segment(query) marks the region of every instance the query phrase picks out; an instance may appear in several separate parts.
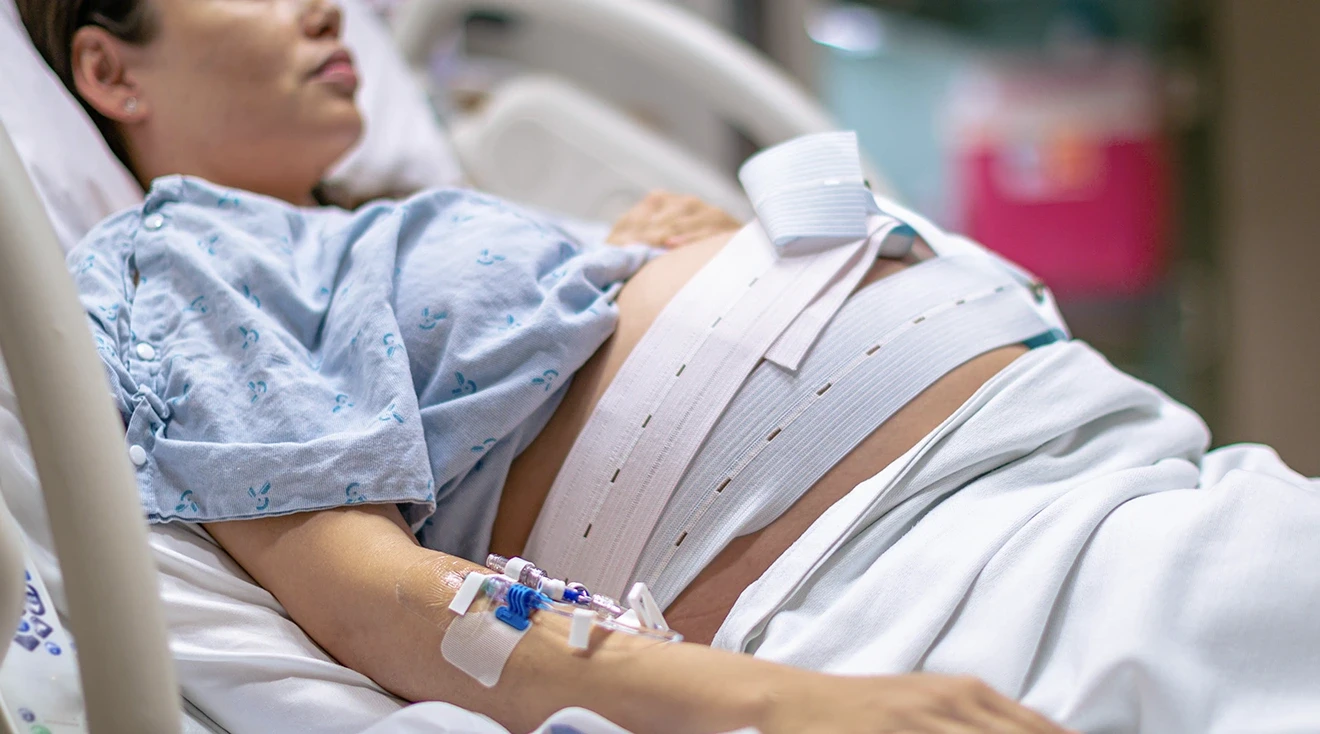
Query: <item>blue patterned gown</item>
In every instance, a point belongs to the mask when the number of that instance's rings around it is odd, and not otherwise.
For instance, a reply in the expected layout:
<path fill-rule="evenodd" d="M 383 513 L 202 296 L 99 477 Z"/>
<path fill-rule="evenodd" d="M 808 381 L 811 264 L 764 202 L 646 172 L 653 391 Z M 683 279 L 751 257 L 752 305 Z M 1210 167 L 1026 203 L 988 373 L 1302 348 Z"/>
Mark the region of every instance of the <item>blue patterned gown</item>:
<path fill-rule="evenodd" d="M 583 245 L 565 232 L 495 198 L 465 190 L 432 190 L 401 202 L 372 203 L 356 211 L 304 208 L 180 176 L 156 180 L 142 206 L 116 215 L 96 227 L 68 257 L 125 426 L 145 513 L 152 522 L 203 522 L 269 516 L 362 503 L 397 503 L 425 546 L 475 559 L 485 554 L 504 479 L 512 461 L 542 429 L 563 397 L 569 378 L 611 334 L 616 320 L 613 294 L 650 256 L 648 248 Z"/>

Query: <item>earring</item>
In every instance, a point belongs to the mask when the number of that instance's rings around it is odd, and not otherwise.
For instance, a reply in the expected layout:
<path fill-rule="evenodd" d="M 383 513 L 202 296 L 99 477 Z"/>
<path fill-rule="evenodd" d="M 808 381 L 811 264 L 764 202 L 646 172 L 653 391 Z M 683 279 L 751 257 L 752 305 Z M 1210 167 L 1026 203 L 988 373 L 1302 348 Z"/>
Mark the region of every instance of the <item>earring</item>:
<path fill-rule="evenodd" d="M 124 108 L 125 112 L 132 114 L 136 113 L 138 106 L 138 100 L 134 97 L 128 97 L 124 103 Z"/>

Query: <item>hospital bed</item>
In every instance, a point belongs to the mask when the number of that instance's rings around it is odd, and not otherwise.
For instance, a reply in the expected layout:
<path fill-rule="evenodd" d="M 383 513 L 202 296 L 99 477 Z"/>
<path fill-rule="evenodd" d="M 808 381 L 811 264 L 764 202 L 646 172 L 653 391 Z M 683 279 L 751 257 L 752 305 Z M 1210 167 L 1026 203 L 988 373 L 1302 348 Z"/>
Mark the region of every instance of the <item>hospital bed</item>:
<path fill-rule="evenodd" d="M 36 569 L 61 578 L 61 616 L 75 632 L 86 721 L 58 731 L 163 732 L 220 730 L 203 712 L 180 702 L 153 560 L 118 419 L 105 398 L 105 383 L 61 252 L 110 211 L 133 205 L 142 193 L 108 153 L 90 123 L 28 45 L 11 0 L 0 0 L 0 57 L 7 74 L 0 82 L 0 342 L 14 390 L 10 396 L 0 369 L 0 461 L 35 466 L 41 488 L 12 471 L 0 474 L 0 629 L 16 630 L 34 594 L 24 575 Z M 462 175 L 475 186 L 575 218 L 607 219 L 645 191 L 659 187 L 694 193 L 744 216 L 750 210 L 728 176 L 565 80 L 541 75 L 520 77 L 500 86 L 480 112 L 450 121 L 450 135 L 439 133 L 417 87 L 435 39 L 457 31 L 470 10 L 492 10 L 566 26 L 603 47 L 633 54 L 690 86 L 694 103 L 705 104 L 762 145 L 831 127 L 828 116 L 787 78 L 749 48 L 683 11 L 654 0 L 411 0 L 394 17 L 399 52 L 387 46 L 388 34 L 359 0 L 344 0 L 348 34 L 366 78 L 362 93 L 369 134 L 332 177 L 345 196 L 450 183 Z M 0 729 L 29 731 L 28 711 L 17 720 L 1 705 Z M 7 432 L 3 420 L 16 403 L 26 442 L 13 415 Z"/>

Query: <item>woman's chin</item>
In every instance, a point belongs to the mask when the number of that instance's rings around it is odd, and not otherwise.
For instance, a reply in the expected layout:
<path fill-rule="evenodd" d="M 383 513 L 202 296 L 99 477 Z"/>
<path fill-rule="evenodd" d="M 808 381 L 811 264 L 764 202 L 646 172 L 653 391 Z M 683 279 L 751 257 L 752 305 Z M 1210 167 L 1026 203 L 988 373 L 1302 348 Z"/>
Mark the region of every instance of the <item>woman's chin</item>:
<path fill-rule="evenodd" d="M 317 126 L 319 131 L 316 137 L 325 138 L 327 142 L 332 141 L 341 148 L 339 155 L 343 155 L 361 139 L 365 128 L 364 121 L 356 106 L 349 103 L 336 110 L 328 110 L 321 124 Z"/>
<path fill-rule="evenodd" d="M 345 97 L 331 90 L 330 86 L 322 84 L 306 87 L 297 102 L 295 117 L 291 118 L 306 137 L 330 134 L 338 136 L 350 135 L 355 139 L 361 135 L 364 125 L 364 119 L 362 113 L 353 97 Z"/>
<path fill-rule="evenodd" d="M 326 116 L 333 124 L 352 130 L 355 136 L 360 135 L 364 126 L 364 119 L 354 97 L 333 99 L 326 106 Z"/>

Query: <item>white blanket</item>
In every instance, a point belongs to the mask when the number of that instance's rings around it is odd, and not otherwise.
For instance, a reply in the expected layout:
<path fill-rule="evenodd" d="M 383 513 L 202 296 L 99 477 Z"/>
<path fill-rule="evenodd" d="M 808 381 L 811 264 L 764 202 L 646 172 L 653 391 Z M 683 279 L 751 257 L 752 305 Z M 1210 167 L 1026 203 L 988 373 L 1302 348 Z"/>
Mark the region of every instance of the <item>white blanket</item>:
<path fill-rule="evenodd" d="M 972 674 L 1069 726 L 1088 732 L 1316 732 L 1320 720 L 1320 483 L 1291 472 L 1268 447 L 1237 446 L 1204 453 L 1210 436 L 1199 418 L 1158 391 L 1117 371 L 1087 346 L 1072 342 L 1035 350 L 1002 373 L 913 450 L 827 511 L 739 600 L 715 644 L 801 667 L 841 673 L 943 672 Z"/>

